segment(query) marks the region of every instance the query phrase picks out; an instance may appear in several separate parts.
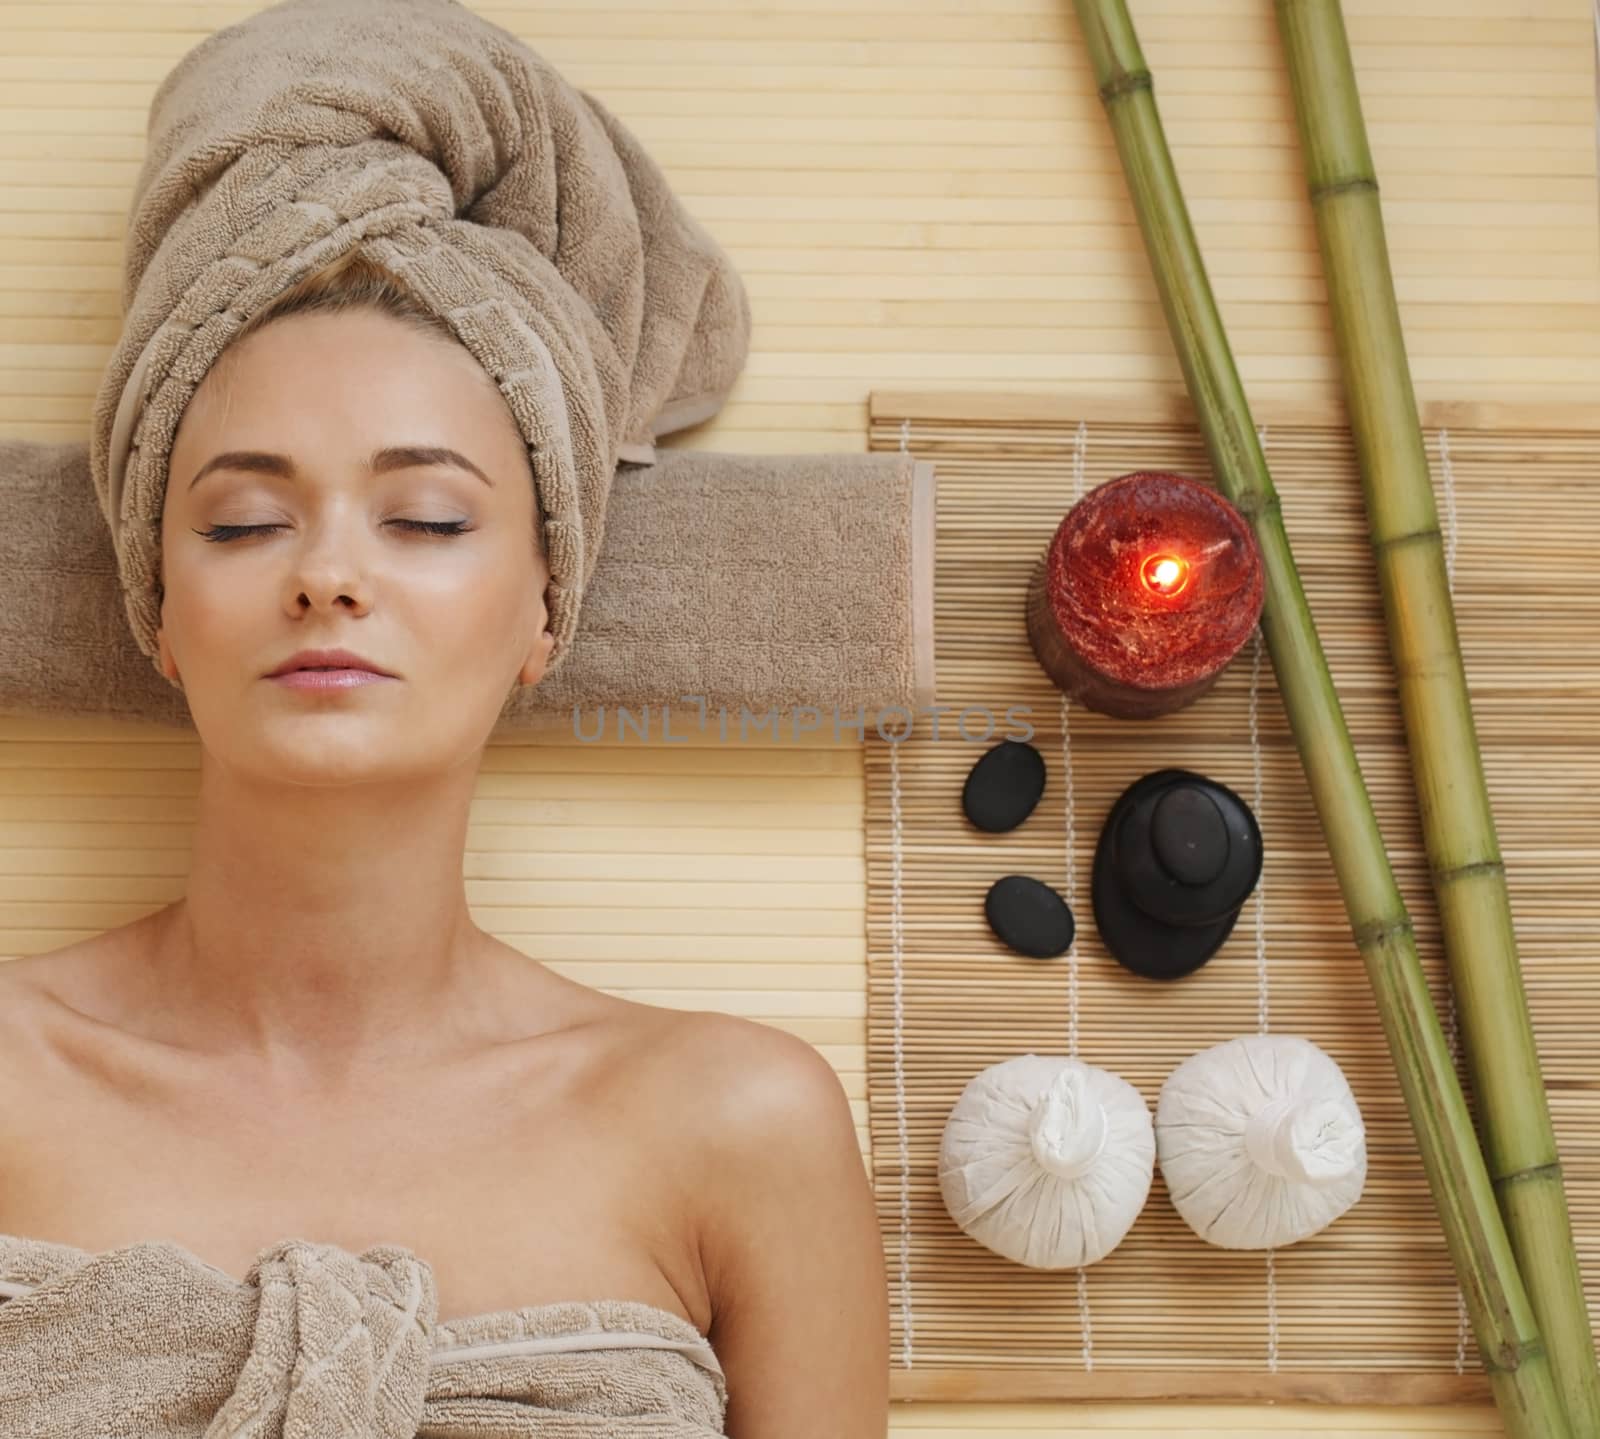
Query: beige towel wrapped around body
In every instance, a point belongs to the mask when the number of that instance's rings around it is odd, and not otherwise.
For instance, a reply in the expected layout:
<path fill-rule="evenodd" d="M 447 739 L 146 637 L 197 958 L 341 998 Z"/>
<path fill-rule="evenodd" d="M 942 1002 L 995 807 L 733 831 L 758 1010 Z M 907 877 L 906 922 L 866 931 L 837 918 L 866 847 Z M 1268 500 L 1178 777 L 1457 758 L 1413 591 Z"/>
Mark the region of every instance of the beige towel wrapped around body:
<path fill-rule="evenodd" d="M 606 1299 L 544 1304 L 439 1323 L 433 1270 L 402 1245 L 377 1245 L 357 1255 L 336 1246 L 289 1238 L 262 1250 L 242 1284 L 170 1241 L 147 1241 L 96 1254 L 59 1243 L 0 1235 L 0 1434 L 7 1439 L 414 1439 L 627 1439 L 707 1439 L 724 1434 L 728 1394 L 722 1368 L 706 1338 L 680 1315 L 636 1300 Z"/>

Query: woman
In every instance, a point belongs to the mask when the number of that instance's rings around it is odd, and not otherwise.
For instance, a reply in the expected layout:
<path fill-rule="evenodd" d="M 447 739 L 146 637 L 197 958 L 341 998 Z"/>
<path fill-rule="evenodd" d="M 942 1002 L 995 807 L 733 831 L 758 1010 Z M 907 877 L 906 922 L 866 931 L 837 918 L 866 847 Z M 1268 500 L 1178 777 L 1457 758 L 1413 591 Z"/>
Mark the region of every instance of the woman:
<path fill-rule="evenodd" d="M 186 892 L 177 902 L 90 941 L 0 967 L 0 1232 L 100 1251 L 159 1235 L 237 1279 L 270 1241 L 295 1233 L 357 1252 L 378 1242 L 405 1244 L 434 1268 L 441 1321 L 555 1301 L 624 1297 L 676 1313 L 708 1336 L 727 1378 L 726 1433 L 738 1439 L 883 1435 L 887 1417 L 888 1315 L 881 1242 L 847 1100 L 831 1067 L 805 1042 L 751 1020 L 630 1003 L 561 977 L 478 928 L 464 900 L 463 856 L 474 782 L 487 739 L 514 685 L 539 683 L 551 651 L 545 557 L 524 440 L 493 381 L 446 328 L 358 250 L 287 292 L 238 336 L 194 393 L 174 442 L 162 521 L 161 666 L 183 689 L 200 737 L 200 784 Z M 274 677 L 304 652 L 341 648 L 384 673 L 354 684 Z"/>

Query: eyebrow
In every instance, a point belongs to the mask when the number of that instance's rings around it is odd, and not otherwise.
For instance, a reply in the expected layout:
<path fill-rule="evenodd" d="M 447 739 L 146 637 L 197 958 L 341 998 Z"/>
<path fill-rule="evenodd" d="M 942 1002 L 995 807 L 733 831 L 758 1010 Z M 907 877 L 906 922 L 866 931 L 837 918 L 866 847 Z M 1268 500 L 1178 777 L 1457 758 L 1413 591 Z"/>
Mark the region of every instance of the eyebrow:
<path fill-rule="evenodd" d="M 370 472 L 379 473 L 404 468 L 434 466 L 454 467 L 473 474 L 492 488 L 494 483 L 484 471 L 460 453 L 447 447 L 406 445 L 381 448 L 370 456 L 367 467 Z M 191 491 L 203 478 L 214 470 L 227 468 L 292 479 L 298 474 L 293 462 L 288 456 L 262 451 L 228 451 L 216 455 L 202 466 L 188 487 Z"/>

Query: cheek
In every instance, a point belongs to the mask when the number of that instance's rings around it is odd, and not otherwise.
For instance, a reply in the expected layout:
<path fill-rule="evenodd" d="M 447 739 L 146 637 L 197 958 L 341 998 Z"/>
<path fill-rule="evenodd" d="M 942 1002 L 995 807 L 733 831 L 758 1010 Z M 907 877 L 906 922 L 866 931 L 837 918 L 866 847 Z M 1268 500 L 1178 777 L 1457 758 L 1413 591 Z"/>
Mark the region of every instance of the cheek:
<path fill-rule="evenodd" d="M 522 620 L 523 594 L 506 567 L 488 563 L 477 566 L 455 583 L 413 589 L 393 602 L 406 607 L 415 636 L 427 636 L 429 644 L 443 662 L 462 672 L 489 668 L 492 657 L 517 645 L 525 627 Z"/>
<path fill-rule="evenodd" d="M 191 665 L 204 662 L 206 654 L 215 653 L 220 645 L 236 653 L 251 630 L 251 616 L 260 614 L 260 599 L 253 586 L 239 583 L 237 576 L 223 575 L 216 567 L 203 564 L 181 564 L 175 569 L 164 566 L 163 577 L 162 623 L 170 645 L 177 651 L 188 654 Z"/>
<path fill-rule="evenodd" d="M 426 596 L 429 604 L 448 604 L 452 612 L 490 618 L 500 629 L 514 621 L 525 590 L 532 587 L 535 578 L 531 557 L 515 549 L 508 537 L 478 533 L 471 538 L 430 541 L 449 553 L 425 552 L 418 556 L 394 556 L 395 564 L 385 575 L 385 585 L 392 596 Z"/>

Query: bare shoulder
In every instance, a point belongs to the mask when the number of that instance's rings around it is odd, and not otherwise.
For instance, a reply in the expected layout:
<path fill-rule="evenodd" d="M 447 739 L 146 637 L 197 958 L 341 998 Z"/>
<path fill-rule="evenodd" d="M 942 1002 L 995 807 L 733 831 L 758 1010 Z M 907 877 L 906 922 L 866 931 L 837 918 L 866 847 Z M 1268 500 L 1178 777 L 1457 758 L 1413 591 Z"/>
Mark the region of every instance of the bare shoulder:
<path fill-rule="evenodd" d="M 98 934 L 57 949 L 0 961 L 0 1061 L 10 1054 L 25 1060 L 38 1059 L 46 1048 L 41 1042 L 47 1026 L 58 1022 L 63 1015 L 82 1006 L 84 996 L 93 994 L 102 983 L 106 965 L 125 959 L 128 952 L 127 932 L 134 926 L 128 926 Z"/>
<path fill-rule="evenodd" d="M 28 961 L 23 958 L 4 957 L 0 962 L 0 1102 L 10 1098 L 9 1081 L 22 1046 L 31 1027 L 27 1011 L 33 1004 L 33 988 L 27 971 Z"/>
<path fill-rule="evenodd" d="M 709 1299 L 720 1277 L 726 1288 L 736 1281 L 728 1251 L 737 1244 L 738 1216 L 789 1199 L 807 1185 L 854 1187 L 868 1182 L 847 1094 L 830 1062 L 806 1041 L 768 1024 L 720 1012 L 682 1011 L 663 1023 L 653 1043 L 640 1046 L 641 1066 L 634 1079 L 648 1093 L 653 1132 L 670 1152 L 695 1228 Z"/>
<path fill-rule="evenodd" d="M 857 1217 L 872 1207 L 870 1188 L 847 1095 L 830 1062 L 809 1043 L 773 1026 L 726 1014 L 694 1012 L 683 1017 L 659 1051 L 660 1093 L 672 1093 L 678 1102 L 671 1124 L 693 1158 L 702 1262 L 713 1301 L 725 1311 L 761 1279 L 751 1262 L 754 1244 L 775 1258 L 779 1242 L 772 1233 L 797 1208 L 820 1218 L 839 1201 Z M 787 1234 L 803 1244 L 804 1223 Z"/>
<path fill-rule="evenodd" d="M 26 1095 L 36 1095 L 52 1052 L 47 1037 L 62 1008 L 56 983 L 63 974 L 77 966 L 88 946 L 80 942 L 56 951 L 0 961 L 0 1145 L 8 1146 L 17 1141 Z"/>
<path fill-rule="evenodd" d="M 55 955 L 0 956 L 0 1024 L 21 1014 L 21 1006 L 35 1001 L 41 991 L 41 969 L 45 962 L 55 962 Z M 61 950 L 57 954 L 69 954 L 70 950 Z"/>
<path fill-rule="evenodd" d="M 733 1016 L 695 1013 L 676 1026 L 661 1057 L 695 1114 L 682 1130 L 694 1153 L 697 1182 L 692 1192 L 701 1266 L 712 1317 L 709 1336 L 727 1375 L 730 1393 L 727 1432 L 752 1435 L 824 1432 L 841 1439 L 880 1439 L 888 1424 L 889 1325 L 887 1276 L 876 1202 L 846 1092 L 830 1062 L 811 1045 L 785 1031 Z M 817 1374 L 827 1374 L 830 1382 L 819 1391 Z"/>
<path fill-rule="evenodd" d="M 133 956 L 147 920 L 137 920 L 132 923 L 97 933 L 54 949 L 0 961 L 0 997 L 9 1011 L 16 1004 L 16 1014 L 36 1014 L 39 1007 L 74 1005 L 103 985 L 107 967 L 126 963 Z"/>
<path fill-rule="evenodd" d="M 64 975 L 76 972 L 91 947 L 81 942 L 51 952 L 5 959 L 0 965 L 0 1076 L 4 1075 L 7 1062 L 26 1063 L 36 1056 L 38 1038 L 47 1016 L 60 1005 L 59 982 Z"/>
<path fill-rule="evenodd" d="M 832 1065 L 812 1045 L 786 1031 L 750 1019 L 713 1011 L 680 1011 L 665 1023 L 652 1057 L 656 1080 L 676 1099 L 692 1101 L 696 1126 L 706 1139 L 733 1148 L 764 1135 L 767 1124 L 807 1117 L 824 1124 L 842 1117 L 853 1126 L 846 1096 Z"/>

